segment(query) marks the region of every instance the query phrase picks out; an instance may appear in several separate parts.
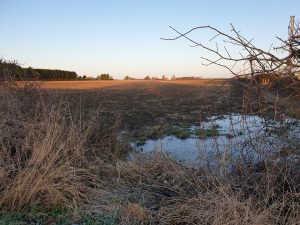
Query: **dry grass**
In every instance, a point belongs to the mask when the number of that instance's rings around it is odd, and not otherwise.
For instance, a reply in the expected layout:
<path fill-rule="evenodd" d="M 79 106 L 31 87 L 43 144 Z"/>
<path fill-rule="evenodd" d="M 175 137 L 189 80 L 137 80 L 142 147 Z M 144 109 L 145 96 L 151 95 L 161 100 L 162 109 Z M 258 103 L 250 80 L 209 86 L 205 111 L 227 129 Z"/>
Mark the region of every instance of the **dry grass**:
<path fill-rule="evenodd" d="M 139 158 L 129 163 L 123 163 L 118 167 L 121 179 L 125 186 L 130 185 L 134 190 L 141 189 L 140 194 L 136 190 L 137 196 L 131 197 L 130 200 L 142 208 L 148 206 L 148 214 L 147 218 L 152 218 L 150 223 L 167 224 L 258 224 L 299 224 L 300 220 L 300 211 L 299 178 L 294 168 L 300 168 L 295 164 L 268 165 L 265 169 L 259 169 L 255 172 L 244 174 L 232 174 L 227 177 L 221 177 L 206 170 L 197 170 L 185 167 L 169 159 L 167 156 L 158 154 L 146 158 Z"/>
<path fill-rule="evenodd" d="M 11 87 L 1 87 L 1 97 L 0 102 L 1 106 L 0 137 L 0 209 L 5 211 L 20 210 L 27 206 L 38 205 L 45 208 L 61 207 L 75 209 L 89 202 L 93 197 L 95 192 L 101 185 L 98 173 L 94 168 L 94 164 L 102 160 L 107 160 L 116 148 L 116 136 L 113 131 L 106 128 L 96 114 L 90 115 L 89 120 L 80 120 L 68 112 L 67 103 L 61 100 L 53 104 L 46 104 L 47 100 L 42 98 L 36 100 L 30 99 L 31 95 L 40 96 L 40 90 L 34 87 L 30 90 Z"/>
<path fill-rule="evenodd" d="M 32 129 L 27 130 L 21 148 L 16 147 L 16 152 L 13 152 L 12 147 L 2 144 L 2 154 L 3 166 L 10 168 L 5 168 L 6 174 L 10 176 L 5 177 L 6 182 L 2 183 L 4 191 L 1 194 L 1 200 L 0 204 L 2 209 L 13 210 L 19 210 L 25 206 L 34 204 L 41 205 L 48 207 L 58 206 L 73 207 L 77 206 L 82 200 L 87 199 L 88 192 L 92 191 L 90 186 L 95 181 L 95 177 L 84 167 L 80 161 L 83 154 L 85 138 L 85 131 L 81 133 L 77 131 L 78 128 L 73 124 L 68 126 L 62 122 L 59 121 L 62 114 L 56 111 L 50 111 L 49 117 L 44 119 L 42 123 L 37 125 L 36 130 Z"/>
<path fill-rule="evenodd" d="M 241 162 L 237 162 L 237 169 L 225 175 L 204 167 L 200 169 L 188 168 L 176 162 L 163 154 L 138 156 L 131 161 L 116 161 L 121 151 L 117 139 L 115 123 L 111 126 L 105 126 L 98 117 L 83 115 L 79 117 L 70 114 L 68 104 L 59 97 L 60 101 L 50 101 L 43 98 L 39 89 L 25 90 L 10 88 L 1 90 L 1 117 L 0 130 L 1 134 L 0 165 L 0 205 L 1 211 L 11 211 L 20 210 L 31 205 L 39 205 L 45 208 L 62 207 L 75 210 L 84 207 L 96 208 L 113 213 L 117 212 L 120 224 L 260 224 L 300 224 L 299 166 L 296 161 L 282 161 L 275 163 L 260 163 L 249 166 L 245 165 Z M 32 101 L 30 96 L 41 96 L 38 100 Z M 121 200 L 115 203 L 116 198 Z"/>
<path fill-rule="evenodd" d="M 119 215 L 119 223 L 123 225 L 139 225 L 148 224 L 150 223 L 150 219 L 148 210 L 144 208 L 140 205 L 135 203 L 129 202 L 125 204 L 124 204 L 121 209 Z"/>
<path fill-rule="evenodd" d="M 249 164 L 231 161 L 235 169 L 228 173 L 221 174 L 210 168 L 189 168 L 171 159 L 164 154 L 142 155 L 137 156 L 130 161 L 118 160 L 126 146 L 119 142 L 117 133 L 118 121 L 107 124 L 94 107 L 91 111 L 75 113 L 64 95 L 51 93 L 46 94 L 36 86 L 28 86 L 22 88 L 5 84 L 0 87 L 0 211 L 14 211 L 35 205 L 47 208 L 63 207 L 73 209 L 83 208 L 106 209 L 106 212 L 117 213 L 120 224 L 211 224 L 215 225 L 228 224 L 238 225 L 243 224 L 255 225 L 262 224 L 300 224 L 300 173 L 299 162 L 292 160 L 266 161 Z M 130 89 L 130 85 L 136 85 L 143 81 L 129 81 L 127 88 Z M 149 83 L 145 86 L 156 93 L 157 89 Z M 172 93 L 174 89 L 162 86 Z M 108 86 L 116 83 L 106 81 Z M 166 85 L 163 80 L 157 85 Z M 80 98 L 76 98 L 73 103 L 78 103 Z M 123 84 L 127 82 L 119 81 Z"/>

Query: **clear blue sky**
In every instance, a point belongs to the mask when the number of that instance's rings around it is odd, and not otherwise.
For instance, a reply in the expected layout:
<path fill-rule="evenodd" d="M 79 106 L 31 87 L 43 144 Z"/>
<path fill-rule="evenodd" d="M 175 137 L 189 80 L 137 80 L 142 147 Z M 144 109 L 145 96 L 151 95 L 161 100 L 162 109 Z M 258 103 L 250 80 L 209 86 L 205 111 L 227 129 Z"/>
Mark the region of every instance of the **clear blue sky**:
<path fill-rule="evenodd" d="M 224 31 L 229 31 L 231 22 L 247 37 L 253 38 L 256 44 L 263 48 L 268 48 L 271 42 L 275 42 L 275 35 L 285 38 L 287 37 L 287 28 L 290 15 L 300 16 L 300 4 L 299 0 L 253 0 L 249 1 L 231 0 L 213 0 L 207 1 L 191 0 L 75 0 L 0 0 L 0 56 L 5 59 L 15 59 L 25 67 L 31 66 L 35 68 L 54 68 L 75 71 L 80 75 L 95 76 L 102 73 L 108 73 L 120 79 L 127 75 L 142 78 L 147 75 L 175 75 L 179 76 L 188 75 L 211 77 L 227 76 L 228 72 L 216 67 L 206 67 L 201 65 L 201 56 L 207 56 L 207 52 L 199 48 L 191 48 L 186 40 L 172 41 L 162 41 L 159 37 L 174 37 L 174 33 L 168 26 L 172 25 L 181 31 L 185 31 L 195 26 L 204 25 L 212 25 Z M 200 42 L 205 43 L 211 36 L 210 32 L 200 31 L 194 37 Z"/>

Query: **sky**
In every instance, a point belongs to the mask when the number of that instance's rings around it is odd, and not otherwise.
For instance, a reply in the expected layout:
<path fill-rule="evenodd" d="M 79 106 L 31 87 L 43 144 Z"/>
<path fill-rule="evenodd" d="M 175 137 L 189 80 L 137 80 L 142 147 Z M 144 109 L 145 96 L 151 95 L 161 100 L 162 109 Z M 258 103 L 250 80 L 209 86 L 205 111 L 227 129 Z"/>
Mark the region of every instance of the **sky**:
<path fill-rule="evenodd" d="M 128 76 L 143 78 L 148 75 L 153 76 L 199 76 L 210 78 L 230 76 L 229 72 L 217 66 L 204 66 L 201 57 L 213 57 L 210 53 L 200 48 L 192 48 L 187 40 L 165 41 L 159 38 L 171 38 L 177 35 L 168 26 L 172 26 L 182 32 L 186 31 L 196 26 L 211 25 L 225 32 L 230 32 L 230 22 L 249 39 L 254 38 L 254 43 L 261 48 L 268 49 L 271 43 L 276 43 L 276 36 L 287 38 L 287 28 L 290 16 L 295 15 L 297 19 L 300 11 L 300 5 L 299 0 L 253 0 L 249 1 L 231 0 L 212 0 L 208 1 L 192 0 L 36 0 L 0 0 L 0 57 L 7 60 L 17 60 L 21 66 L 26 67 L 56 69 L 75 71 L 79 75 L 96 76 L 103 73 L 108 73 L 118 80 Z M 208 43 L 213 34 L 207 30 L 198 30 L 191 35 L 197 42 Z"/>

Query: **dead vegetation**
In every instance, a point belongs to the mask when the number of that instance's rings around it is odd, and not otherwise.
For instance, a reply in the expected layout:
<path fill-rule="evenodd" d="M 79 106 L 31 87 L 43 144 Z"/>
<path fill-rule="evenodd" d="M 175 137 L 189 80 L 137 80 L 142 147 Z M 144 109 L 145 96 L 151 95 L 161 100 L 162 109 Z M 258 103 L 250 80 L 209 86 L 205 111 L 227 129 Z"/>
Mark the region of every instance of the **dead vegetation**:
<path fill-rule="evenodd" d="M 0 203 L 1 211 L 18 211 L 32 205 L 40 205 L 44 208 L 62 207 L 75 209 L 82 206 L 90 201 L 95 191 L 102 185 L 93 168 L 96 162 L 108 160 L 110 156 L 116 153 L 117 145 L 116 133 L 95 113 L 88 115 L 89 120 L 84 120 L 69 112 L 68 103 L 62 98 L 51 94 L 51 99 L 46 99 L 39 88 L 35 86 L 27 86 L 21 89 L 10 83 L 2 84 L 1 88 L 0 103 L 1 107 L 0 116 Z"/>
<path fill-rule="evenodd" d="M 126 195 L 130 202 L 128 207 L 133 204 L 135 209 L 139 205 L 137 212 L 141 211 L 144 213 L 136 215 L 133 221 L 146 217 L 150 224 L 253 224 L 298 224 L 300 220 L 299 197 L 299 177 L 296 173 L 297 164 L 263 164 L 263 169 L 256 165 L 251 168 L 244 168 L 225 177 L 217 175 L 212 171 L 209 171 L 204 168 L 198 170 L 185 167 L 173 161 L 165 155 L 158 154 L 143 158 L 138 158 L 131 162 L 124 162 L 118 168 L 120 175 L 121 187 L 128 186 L 135 190 L 134 196 Z"/>
<path fill-rule="evenodd" d="M 0 105 L 0 208 L 2 212 L 22 210 L 27 207 L 38 205 L 46 209 L 58 207 L 70 209 L 74 212 L 84 209 L 91 213 L 108 213 L 116 216 L 119 224 L 249 224 L 300 224 L 300 177 L 299 158 L 289 159 L 288 155 L 273 161 L 271 157 L 258 162 L 252 162 L 239 160 L 227 162 L 231 164 L 233 169 L 228 173 L 220 173 L 220 168 L 203 167 L 195 168 L 184 166 L 161 152 L 148 155 L 138 155 L 129 160 L 122 160 L 121 156 L 126 153 L 127 145 L 121 142 L 118 135 L 119 127 L 118 115 L 114 115 L 114 120 L 101 113 L 102 107 L 110 106 L 102 103 L 99 108 L 90 103 L 91 107 L 80 109 L 80 102 L 85 100 L 78 95 L 67 97 L 66 93 L 44 91 L 37 86 L 16 87 L 15 83 L 3 82 L 1 86 Z M 187 97 L 196 90 L 185 92 L 179 103 L 171 101 L 170 95 L 174 93 L 174 88 L 167 88 L 159 95 L 165 97 L 166 102 L 171 102 L 166 109 L 177 109 L 174 105 L 186 102 L 190 104 L 200 104 L 193 98 Z M 109 93 L 113 101 L 120 97 L 114 89 Z M 233 99 L 237 94 L 227 92 L 226 100 Z M 204 106 L 213 98 L 217 101 L 218 94 L 205 101 L 201 99 Z M 142 101 L 142 97 L 131 105 L 137 107 Z M 128 100 L 133 100 L 137 92 L 132 92 Z M 190 108 L 183 108 L 181 112 L 188 114 Z M 135 108 L 137 114 L 144 112 L 139 108 Z M 206 107 L 207 113 L 211 113 L 212 107 Z M 86 99 L 95 97 L 95 95 L 86 95 Z M 145 110 L 154 105 L 153 100 Z M 183 95 L 180 90 L 175 96 Z M 142 92 L 143 97 L 148 94 Z M 143 121 L 144 117 L 137 121 Z M 77 103 L 79 108 L 74 107 Z"/>

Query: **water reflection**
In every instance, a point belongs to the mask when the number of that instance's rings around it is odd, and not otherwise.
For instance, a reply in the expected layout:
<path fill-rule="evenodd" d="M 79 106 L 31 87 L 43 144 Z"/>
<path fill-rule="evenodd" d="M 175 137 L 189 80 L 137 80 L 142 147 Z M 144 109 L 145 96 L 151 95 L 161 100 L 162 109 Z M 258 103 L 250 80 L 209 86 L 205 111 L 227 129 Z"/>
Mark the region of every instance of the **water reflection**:
<path fill-rule="evenodd" d="M 258 116 L 234 114 L 235 115 L 227 115 L 220 117 L 211 117 L 208 122 L 204 122 L 197 126 L 193 126 L 189 128 L 192 134 L 191 138 L 182 140 L 173 136 L 169 136 L 156 140 L 147 140 L 144 145 L 138 147 L 133 144 L 134 148 L 139 152 L 146 153 L 157 151 L 167 154 L 179 161 L 194 167 L 202 166 L 204 163 L 213 165 L 222 161 L 227 161 L 231 159 L 238 158 L 244 161 L 262 160 L 274 153 L 282 150 L 286 148 L 291 150 L 299 146 L 300 140 L 300 130 L 299 121 L 291 118 L 288 118 L 282 121 L 267 120 Z M 212 132 L 214 128 L 216 131 Z"/>

